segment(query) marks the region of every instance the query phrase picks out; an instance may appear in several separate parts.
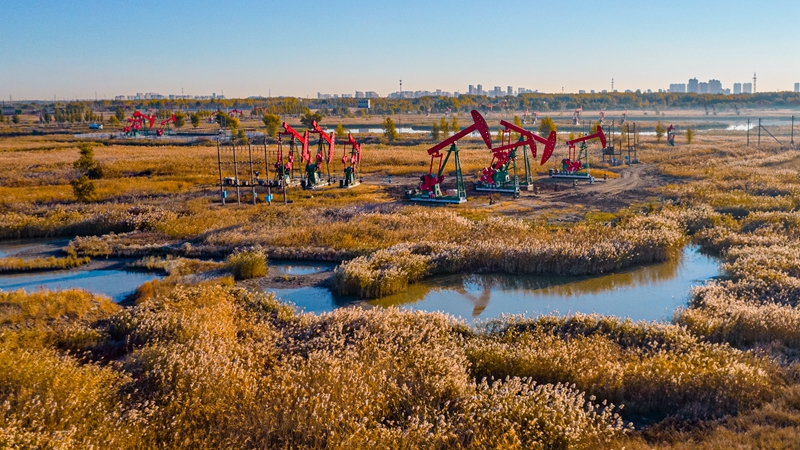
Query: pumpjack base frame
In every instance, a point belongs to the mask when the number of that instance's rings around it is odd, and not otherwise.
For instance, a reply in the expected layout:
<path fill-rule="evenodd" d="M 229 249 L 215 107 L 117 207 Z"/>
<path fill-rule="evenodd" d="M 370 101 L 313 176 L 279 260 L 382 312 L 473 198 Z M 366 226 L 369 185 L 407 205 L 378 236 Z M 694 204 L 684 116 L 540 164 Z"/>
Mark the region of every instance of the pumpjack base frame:
<path fill-rule="evenodd" d="M 476 191 L 485 192 L 492 192 L 514 194 L 519 193 L 521 189 L 521 186 L 518 188 L 514 186 L 507 187 L 499 186 L 493 186 L 482 183 L 475 183 L 474 188 Z"/>
<path fill-rule="evenodd" d="M 410 196 L 408 199 L 415 202 L 434 203 L 438 203 L 459 204 L 467 202 L 467 199 L 463 197 L 449 196 L 434 197 L 430 197 L 426 195 L 418 195 L 414 196 Z"/>
<path fill-rule="evenodd" d="M 594 177 L 589 173 L 579 173 L 555 172 L 550 175 L 551 178 L 560 179 L 588 180 L 593 183 Z"/>
<path fill-rule="evenodd" d="M 348 184 L 340 183 L 339 188 L 349 189 L 352 188 L 359 186 L 361 183 L 362 182 L 354 182 L 356 183 Z"/>

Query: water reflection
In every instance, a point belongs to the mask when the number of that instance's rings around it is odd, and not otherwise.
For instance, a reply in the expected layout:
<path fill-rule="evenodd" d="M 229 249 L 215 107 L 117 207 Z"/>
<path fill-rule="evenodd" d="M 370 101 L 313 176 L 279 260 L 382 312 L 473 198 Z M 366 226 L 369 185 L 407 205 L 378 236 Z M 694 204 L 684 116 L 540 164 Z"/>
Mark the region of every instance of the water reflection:
<path fill-rule="evenodd" d="M 7 275 L 0 276 L 0 291 L 10 291 L 20 289 L 31 292 L 42 289 L 59 290 L 77 288 L 100 294 L 106 295 L 115 301 L 120 301 L 133 292 L 143 283 L 162 277 L 156 274 L 139 272 L 130 272 L 122 270 L 83 270 L 78 269 L 65 271 Z"/>
<path fill-rule="evenodd" d="M 369 302 L 377 307 L 398 306 L 430 311 L 439 310 L 461 317 L 490 318 L 504 313 L 535 315 L 553 313 L 590 312 L 648 320 L 669 320 L 673 311 L 686 303 L 691 288 L 719 275 L 720 268 L 717 260 L 700 254 L 695 248 L 686 248 L 679 259 L 660 264 L 647 266 L 624 272 L 592 277 L 559 277 L 496 275 L 455 275 L 438 277 L 410 286 L 408 291 Z"/>
<path fill-rule="evenodd" d="M 270 274 L 297 276 L 308 275 L 319 273 L 327 271 L 332 271 L 336 266 L 336 264 L 323 262 L 314 263 L 291 261 L 271 261 L 269 263 Z"/>

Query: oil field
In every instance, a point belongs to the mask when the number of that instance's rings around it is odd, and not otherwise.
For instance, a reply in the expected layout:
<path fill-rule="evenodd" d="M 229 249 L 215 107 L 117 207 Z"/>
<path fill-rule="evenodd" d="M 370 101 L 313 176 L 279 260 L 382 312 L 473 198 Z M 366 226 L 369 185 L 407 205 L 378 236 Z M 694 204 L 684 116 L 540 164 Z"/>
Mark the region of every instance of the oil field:
<path fill-rule="evenodd" d="M 235 28 L 195 26 L 222 17 L 216 5 L 138 7 L 120 22 L 121 7 L 8 5 L 9 31 L 17 43 L 0 43 L 9 81 L 0 90 L 0 202 L 0 448 L 19 449 L 375 449 L 647 449 L 798 448 L 800 440 L 800 174 L 800 84 L 792 92 L 775 86 L 800 70 L 771 28 L 763 30 L 763 48 L 735 58 L 766 69 L 727 89 L 719 80 L 670 84 L 668 89 L 642 89 L 607 72 L 654 85 L 677 73 L 731 69 L 708 62 L 734 54 L 688 47 L 685 64 L 643 47 L 681 36 L 647 28 L 651 5 L 634 11 L 616 4 L 594 16 L 564 4 L 545 12 L 516 1 L 502 6 L 537 19 L 537 36 L 555 35 L 566 18 L 583 18 L 588 31 L 626 42 L 622 53 L 607 49 L 576 57 L 587 36 L 540 37 L 531 45 L 502 17 L 462 15 L 437 5 L 338 5 L 342 12 L 315 5 L 339 30 L 320 39 L 299 31 L 295 18 L 310 17 L 307 6 L 249 4 Z M 466 92 L 408 90 L 410 86 L 462 84 L 463 73 L 537 88 L 468 85 Z M 698 39 L 704 26 L 733 39 L 714 19 L 699 25 L 684 17 L 685 35 Z M 125 54 L 76 50 L 96 41 L 97 32 Z M 175 94 L 98 95 L 95 90 L 171 89 Z M 641 39 L 602 27 L 620 13 Z M 322 92 L 352 85 L 385 90 L 330 95 Z M 545 63 L 551 55 L 568 55 L 570 72 Z M 509 36 L 464 37 L 467 30 L 504 30 Z M 228 94 L 184 95 L 188 93 L 223 85 Z M 502 58 L 478 58 L 490 43 Z M 94 31 L 67 32 L 67 23 L 84 25 Z M 792 16 L 759 10 L 752 18 Z M 52 95 L 70 89 L 95 95 Z"/>

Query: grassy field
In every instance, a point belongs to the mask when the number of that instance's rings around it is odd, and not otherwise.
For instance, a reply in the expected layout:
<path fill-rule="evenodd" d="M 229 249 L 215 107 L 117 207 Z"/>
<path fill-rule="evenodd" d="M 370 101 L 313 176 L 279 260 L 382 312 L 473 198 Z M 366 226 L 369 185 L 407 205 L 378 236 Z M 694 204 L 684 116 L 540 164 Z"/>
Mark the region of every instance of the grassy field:
<path fill-rule="evenodd" d="M 77 142 L 67 135 L 1 137 L 0 151 L 0 238 L 70 236 L 69 258 L 137 257 L 131 267 L 162 270 L 170 278 L 141 287 L 136 305 L 127 308 L 83 292 L 0 293 L 0 446 L 14 448 L 85 448 L 91 445 L 120 448 L 671 448 L 790 447 L 800 440 L 800 232 L 800 151 L 775 146 L 745 147 L 741 135 L 699 133 L 695 144 L 670 147 L 645 140 L 638 167 L 601 167 L 613 176 L 608 182 L 575 188 L 539 180 L 544 193 L 490 204 L 477 194 L 465 206 L 419 207 L 402 202 L 403 190 L 428 170 L 427 144 L 365 146 L 362 186 L 353 189 L 289 190 L 289 204 L 219 204 L 215 146 L 102 145 L 93 151 L 104 173 L 90 202 L 76 202 L 70 183 L 76 176 Z M 187 281 L 186 275 L 224 267 L 198 258 L 228 258 L 227 266 L 239 279 L 265 274 L 264 257 L 338 261 L 332 286 L 341 292 L 372 298 L 404 290 L 411 283 L 436 274 L 472 272 L 580 275 L 607 272 L 671 258 L 688 241 L 724 260 L 726 277 L 694 290 L 690 304 L 676 313 L 672 324 L 639 323 L 591 315 L 529 319 L 512 316 L 472 326 L 437 313 L 348 309 L 322 315 L 301 314 L 267 296 L 254 295 L 234 285 L 230 278 Z M 468 180 L 489 162 L 488 152 L 472 141 L 460 151 Z M 5 261 L 10 268 L 67 263 L 56 260 Z M 555 166 L 565 151 L 562 146 L 540 173 Z"/>

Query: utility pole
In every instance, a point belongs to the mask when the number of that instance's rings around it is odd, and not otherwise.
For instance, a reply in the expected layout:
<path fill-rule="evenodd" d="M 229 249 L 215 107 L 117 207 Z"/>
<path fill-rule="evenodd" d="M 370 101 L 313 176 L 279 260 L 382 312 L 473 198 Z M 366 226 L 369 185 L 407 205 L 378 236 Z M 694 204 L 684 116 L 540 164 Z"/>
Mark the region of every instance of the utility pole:
<path fill-rule="evenodd" d="M 756 85 L 757 76 L 756 78 L 756 72 L 754 72 L 753 81 L 753 94 L 755 94 L 757 92 Z"/>
<path fill-rule="evenodd" d="M 400 88 L 400 98 L 403 98 L 402 81 L 402 79 L 399 80 Z"/>
<path fill-rule="evenodd" d="M 791 139 L 790 144 L 793 148 L 794 146 L 794 141 L 793 137 L 794 133 L 793 134 L 794 128 L 794 123 L 795 117 L 796 116 L 792 115 L 791 120 Z"/>
<path fill-rule="evenodd" d="M 252 192 L 252 197 L 253 205 L 256 205 L 257 197 L 253 175 L 253 167 L 252 150 L 250 142 L 248 140 L 248 150 L 250 170 L 250 181 Z"/>
<path fill-rule="evenodd" d="M 760 147 L 761 126 L 761 118 L 759 118 L 758 123 L 758 140 L 757 147 Z"/>
<path fill-rule="evenodd" d="M 614 90 L 614 78 L 612 78 L 611 85 L 611 91 L 613 94 Z"/>
<path fill-rule="evenodd" d="M 224 207 L 225 203 L 225 192 L 223 184 L 223 180 L 221 166 L 221 155 L 219 141 L 219 137 L 217 140 L 218 161 L 220 190 L 222 204 Z"/>
<path fill-rule="evenodd" d="M 749 140 L 750 124 L 751 122 L 749 118 L 747 121 L 746 131 L 747 139 L 747 147 L 749 147 Z"/>

